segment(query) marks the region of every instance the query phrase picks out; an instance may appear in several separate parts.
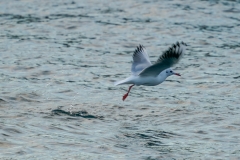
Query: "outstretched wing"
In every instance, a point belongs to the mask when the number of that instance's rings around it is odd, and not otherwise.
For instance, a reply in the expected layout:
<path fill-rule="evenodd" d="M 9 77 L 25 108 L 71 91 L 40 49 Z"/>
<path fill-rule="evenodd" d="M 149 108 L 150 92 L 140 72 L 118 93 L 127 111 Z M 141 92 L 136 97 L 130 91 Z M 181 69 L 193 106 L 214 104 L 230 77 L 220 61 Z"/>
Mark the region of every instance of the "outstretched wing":
<path fill-rule="evenodd" d="M 169 68 L 177 63 L 180 59 L 184 53 L 185 49 L 185 46 L 187 46 L 187 44 L 183 42 L 179 43 L 178 41 L 177 43 L 172 45 L 172 47 L 171 47 L 161 55 L 158 59 L 155 64 L 152 65 L 147 68 L 146 68 L 140 73 L 138 74 L 141 76 L 157 76 L 164 70 L 168 68 Z"/>
<path fill-rule="evenodd" d="M 137 75 L 144 69 L 152 65 L 149 59 L 149 57 L 146 50 L 144 46 L 141 45 L 140 44 L 134 52 L 133 57 L 133 61 L 131 70 L 133 75 Z"/>

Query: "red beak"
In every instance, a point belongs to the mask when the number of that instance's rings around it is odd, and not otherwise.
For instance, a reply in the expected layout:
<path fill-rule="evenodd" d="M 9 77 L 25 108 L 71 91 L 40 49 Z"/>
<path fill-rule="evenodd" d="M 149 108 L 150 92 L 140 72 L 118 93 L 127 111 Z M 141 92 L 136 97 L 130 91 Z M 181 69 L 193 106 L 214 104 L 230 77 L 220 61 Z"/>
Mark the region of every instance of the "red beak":
<path fill-rule="evenodd" d="M 174 73 L 175 75 L 180 76 L 182 76 L 178 73 Z"/>

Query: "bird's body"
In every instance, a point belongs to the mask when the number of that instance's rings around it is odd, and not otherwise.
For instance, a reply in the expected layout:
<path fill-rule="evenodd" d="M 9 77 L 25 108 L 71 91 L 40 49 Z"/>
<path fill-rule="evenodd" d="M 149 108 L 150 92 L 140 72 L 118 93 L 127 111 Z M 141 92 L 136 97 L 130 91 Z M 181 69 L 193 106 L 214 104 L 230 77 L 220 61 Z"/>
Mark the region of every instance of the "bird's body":
<path fill-rule="evenodd" d="M 129 84 L 133 84 L 137 86 L 143 85 L 148 86 L 154 86 L 159 84 L 163 82 L 167 77 L 166 72 L 161 72 L 157 77 L 147 76 L 132 75 L 129 77 L 121 81 L 116 82 L 115 85 Z"/>
<path fill-rule="evenodd" d="M 116 82 L 115 81 L 115 85 L 130 84 L 132 84 L 129 88 L 128 92 L 123 96 L 123 100 L 127 99 L 128 94 L 133 86 L 136 85 L 154 86 L 164 82 L 167 77 L 172 75 L 176 75 L 180 76 L 180 74 L 176 73 L 175 73 L 169 68 L 178 62 L 184 53 L 185 48 L 186 44 L 182 41 L 181 43 L 177 42 L 160 56 L 156 63 L 152 64 L 149 59 L 148 55 L 144 47 L 141 45 L 136 49 L 133 55 L 133 61 L 131 70 L 133 74 L 129 77 L 123 80 Z"/>

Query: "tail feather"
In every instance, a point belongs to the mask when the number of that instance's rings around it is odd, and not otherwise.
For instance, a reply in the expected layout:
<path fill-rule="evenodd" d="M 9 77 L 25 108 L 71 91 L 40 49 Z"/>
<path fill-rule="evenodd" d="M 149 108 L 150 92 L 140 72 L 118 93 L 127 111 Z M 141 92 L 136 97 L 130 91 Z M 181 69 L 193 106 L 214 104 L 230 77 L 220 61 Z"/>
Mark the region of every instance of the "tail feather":
<path fill-rule="evenodd" d="M 129 77 L 123 80 L 117 81 L 114 83 L 115 86 L 123 84 L 132 84 L 132 82 L 130 81 L 132 77 Z"/>
<path fill-rule="evenodd" d="M 124 84 L 125 80 L 120 80 L 122 81 L 117 81 L 113 84 L 116 86 L 119 85 Z"/>

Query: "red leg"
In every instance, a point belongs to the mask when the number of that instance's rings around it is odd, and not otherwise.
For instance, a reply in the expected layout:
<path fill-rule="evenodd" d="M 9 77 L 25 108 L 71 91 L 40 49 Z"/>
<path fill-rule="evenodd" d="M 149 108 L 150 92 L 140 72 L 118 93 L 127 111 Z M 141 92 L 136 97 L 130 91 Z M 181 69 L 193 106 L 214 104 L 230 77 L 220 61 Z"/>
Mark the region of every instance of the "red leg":
<path fill-rule="evenodd" d="M 123 96 L 122 100 L 124 101 L 127 97 L 131 89 L 134 85 L 134 84 L 130 86 L 128 92 Z"/>

